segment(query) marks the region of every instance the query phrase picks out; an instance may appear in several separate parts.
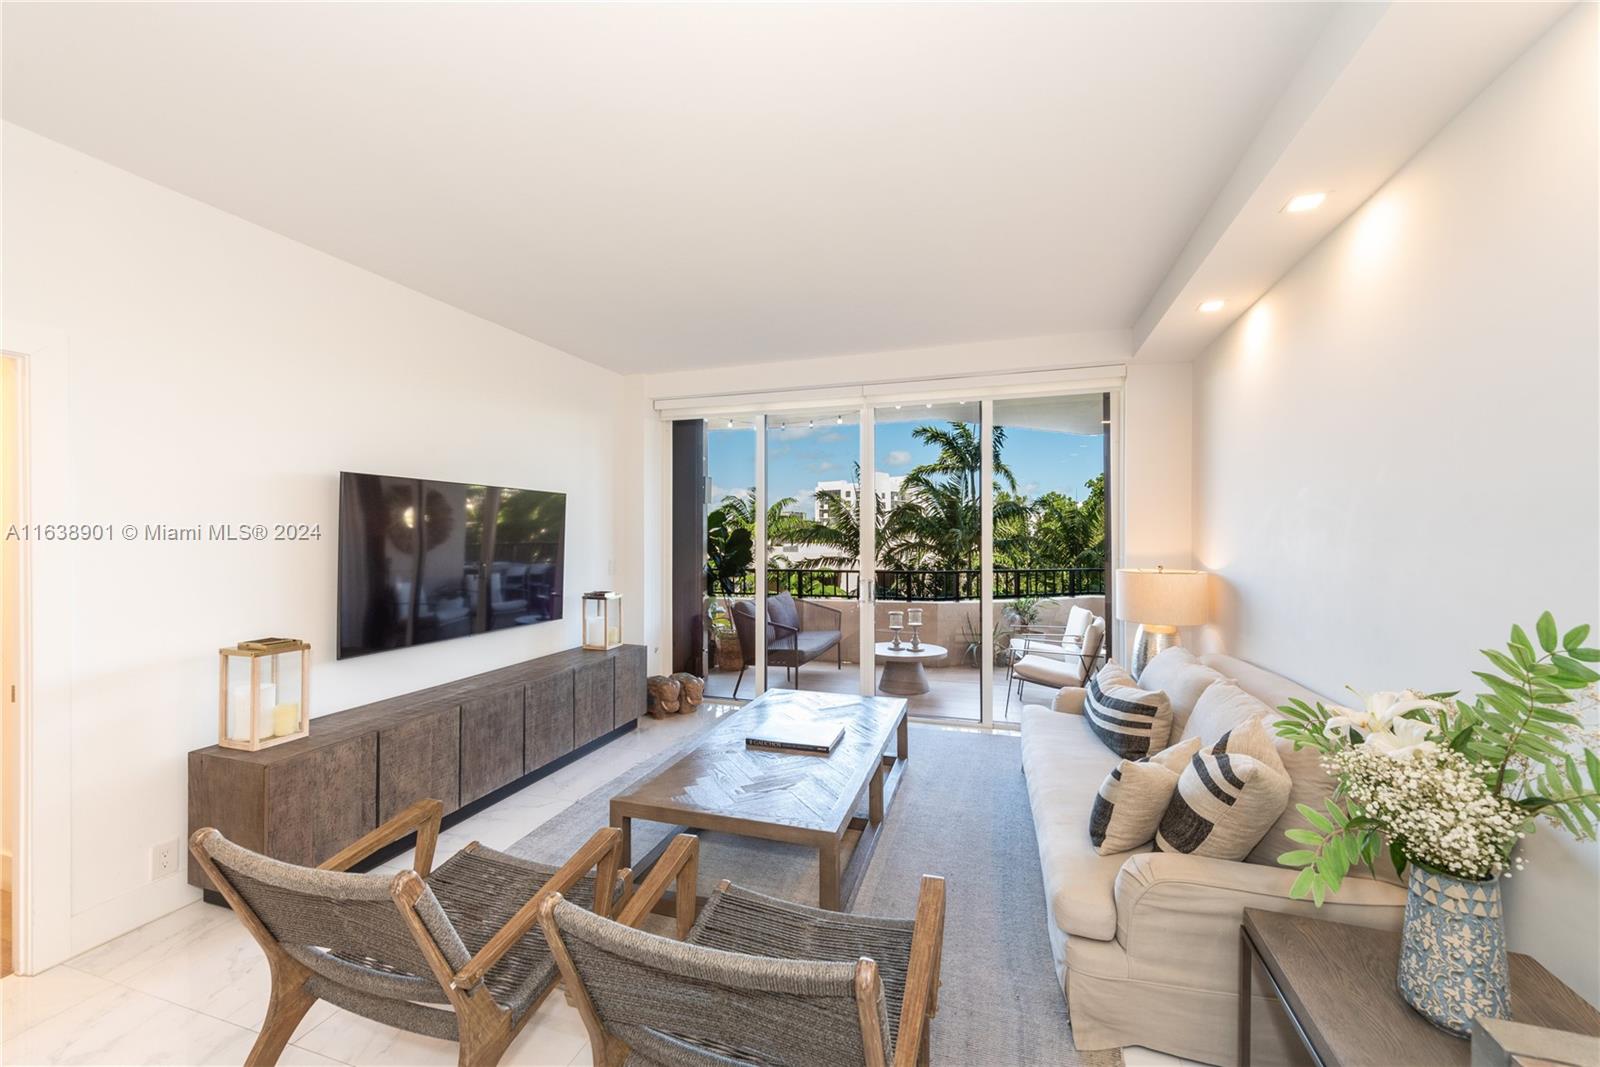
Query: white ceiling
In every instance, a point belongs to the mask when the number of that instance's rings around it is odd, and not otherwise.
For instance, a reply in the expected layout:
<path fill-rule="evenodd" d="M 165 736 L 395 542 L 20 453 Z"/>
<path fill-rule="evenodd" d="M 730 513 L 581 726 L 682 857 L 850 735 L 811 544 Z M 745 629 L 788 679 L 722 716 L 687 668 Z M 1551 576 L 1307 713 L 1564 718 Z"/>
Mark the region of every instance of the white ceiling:
<path fill-rule="evenodd" d="M 1325 4 L 1119 5 L 791 5 L 5 4 L 3 109 L 8 120 L 545 342 L 620 371 L 641 371 L 1129 326 L 1207 208 L 1329 14 Z"/>
<path fill-rule="evenodd" d="M 1274 4 L 705 4 L 4 4 L 4 118 L 585 359 L 629 373 L 1093 330 L 1126 329 L 1171 353 L 1195 341 L 1168 321 L 1227 252 L 1248 245 L 1229 222 L 1285 180 L 1294 132 L 1310 125 L 1346 66 L 1363 79 L 1408 63 L 1406 40 L 1439 51 L 1426 25 L 1386 38 L 1382 61 L 1353 62 L 1384 5 Z M 1458 67 L 1448 46 L 1435 64 L 1454 78 L 1367 170 L 1387 174 L 1562 7 L 1538 4 L 1540 16 L 1478 18 L 1470 65 Z M 1266 283 L 1354 203 L 1273 247 Z M 1376 100 L 1345 87 L 1369 109 L 1404 110 L 1411 92 Z M 1359 138 L 1336 147 L 1341 162 L 1364 152 Z M 1417 5 L 1443 21 L 1460 5 Z M 1235 279 L 1229 301 L 1252 298 Z"/>

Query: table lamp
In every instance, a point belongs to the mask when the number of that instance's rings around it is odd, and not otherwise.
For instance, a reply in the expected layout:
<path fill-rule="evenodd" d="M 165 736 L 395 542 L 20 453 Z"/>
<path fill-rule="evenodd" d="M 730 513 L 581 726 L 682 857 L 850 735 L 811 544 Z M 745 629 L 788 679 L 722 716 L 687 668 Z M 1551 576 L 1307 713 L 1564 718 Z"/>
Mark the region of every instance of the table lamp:
<path fill-rule="evenodd" d="M 1114 601 L 1116 617 L 1120 620 L 1139 624 L 1133 640 L 1131 670 L 1136 680 L 1150 659 L 1166 648 L 1178 645 L 1178 627 L 1204 624 L 1208 605 L 1206 572 L 1168 569 L 1158 567 L 1154 569 L 1118 569 L 1115 574 Z"/>

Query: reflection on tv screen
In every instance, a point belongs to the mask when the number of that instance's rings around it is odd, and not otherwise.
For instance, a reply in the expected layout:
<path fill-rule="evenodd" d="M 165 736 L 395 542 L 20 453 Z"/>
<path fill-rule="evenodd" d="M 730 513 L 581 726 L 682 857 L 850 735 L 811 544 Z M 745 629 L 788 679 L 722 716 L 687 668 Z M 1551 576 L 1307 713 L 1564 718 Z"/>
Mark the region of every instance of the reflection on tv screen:
<path fill-rule="evenodd" d="M 340 499 L 338 659 L 561 618 L 564 565 L 565 493 L 342 473 Z"/>

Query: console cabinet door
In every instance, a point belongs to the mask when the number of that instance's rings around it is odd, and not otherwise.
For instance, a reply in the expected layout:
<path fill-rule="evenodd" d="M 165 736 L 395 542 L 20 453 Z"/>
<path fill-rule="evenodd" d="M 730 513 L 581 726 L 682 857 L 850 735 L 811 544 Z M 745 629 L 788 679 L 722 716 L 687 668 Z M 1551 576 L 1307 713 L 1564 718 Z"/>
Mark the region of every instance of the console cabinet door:
<path fill-rule="evenodd" d="M 266 855 L 302 866 L 315 866 L 377 827 L 377 732 L 369 732 L 317 747 L 292 759 L 269 765 L 266 778 Z"/>
<path fill-rule="evenodd" d="M 625 645 L 618 648 L 614 655 L 614 688 L 615 698 L 613 727 L 619 727 L 639 719 L 645 712 L 648 699 L 646 668 L 646 649 L 642 646 Z"/>
<path fill-rule="evenodd" d="M 609 656 L 582 665 L 575 670 L 574 746 L 581 746 L 607 733 L 613 728 L 614 712 L 614 667 Z"/>
<path fill-rule="evenodd" d="M 525 771 L 533 771 L 571 752 L 574 747 L 574 671 L 565 670 L 529 683 L 526 690 L 526 746 Z"/>
<path fill-rule="evenodd" d="M 523 773 L 524 755 L 524 684 L 507 685 L 464 701 L 461 708 L 461 749 L 460 802 L 465 805 L 520 777 Z"/>
<path fill-rule="evenodd" d="M 418 710 L 380 730 L 378 736 L 378 818 L 381 825 L 419 799 L 439 799 L 446 815 L 459 807 L 460 771 L 460 707 L 453 704 L 429 710 Z"/>

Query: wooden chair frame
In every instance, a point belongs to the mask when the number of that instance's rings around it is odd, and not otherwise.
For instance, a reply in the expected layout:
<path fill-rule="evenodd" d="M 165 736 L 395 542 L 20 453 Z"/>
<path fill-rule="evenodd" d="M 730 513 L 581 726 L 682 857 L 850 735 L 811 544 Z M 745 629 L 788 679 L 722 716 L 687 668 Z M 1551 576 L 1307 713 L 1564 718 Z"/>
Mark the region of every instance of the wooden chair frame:
<path fill-rule="evenodd" d="M 938 1010 L 945 908 L 945 882 L 940 876 L 924 875 L 920 884 L 906 988 L 896 1037 L 892 1067 L 916 1067 L 929 1064 L 931 1055 L 929 1025 Z M 684 940 L 696 921 L 699 838 L 687 833 L 676 837 L 619 913 L 616 921 L 637 929 L 662 901 L 669 885 L 675 884 L 675 914 L 678 938 Z M 558 896 L 550 895 L 540 904 L 540 921 L 563 983 L 584 1022 L 589 1037 L 595 1067 L 622 1067 L 632 1051 L 627 1044 L 607 1030 L 583 985 L 553 918 Z M 855 988 L 867 1067 L 891 1067 L 878 1024 L 877 1006 L 884 991 L 876 962 L 865 956 L 856 962 Z M 731 883 L 721 880 L 718 889 L 725 891 Z"/>
<path fill-rule="evenodd" d="M 557 982 L 551 982 L 515 1023 L 507 1009 L 497 1004 L 482 985 L 486 973 L 539 922 L 542 903 L 572 889 L 591 869 L 596 871 L 595 911 L 608 918 L 614 893 L 625 901 L 632 897 L 630 870 L 619 867 L 621 834 L 610 826 L 595 833 L 484 945 L 459 971 L 452 969 L 415 910 L 432 867 L 444 807 L 440 800 L 426 799 L 413 804 L 387 822 L 319 865 L 319 869 L 341 872 L 415 831 L 417 838 L 413 868 L 395 874 L 389 893 L 456 1015 L 461 1067 L 485 1067 L 496 1063 Z M 307 988 L 315 973 L 288 954 L 205 852 L 200 839 L 210 831 L 203 828 L 191 836 L 190 847 L 197 863 L 260 946 L 269 961 L 271 981 L 268 1009 L 259 1034 L 246 1060 L 247 1067 L 270 1067 L 276 1063 L 305 1015 L 318 998 Z M 600 886 L 613 886 L 613 893 L 601 892 Z"/>

